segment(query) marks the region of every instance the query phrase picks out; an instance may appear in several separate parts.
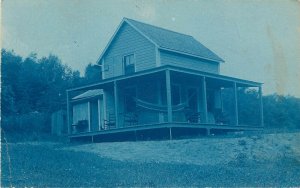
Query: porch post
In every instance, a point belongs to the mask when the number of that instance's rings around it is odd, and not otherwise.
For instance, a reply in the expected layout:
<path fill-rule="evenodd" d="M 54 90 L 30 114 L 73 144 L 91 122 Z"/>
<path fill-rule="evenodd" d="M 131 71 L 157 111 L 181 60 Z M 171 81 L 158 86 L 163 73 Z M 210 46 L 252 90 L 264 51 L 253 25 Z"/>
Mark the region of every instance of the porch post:
<path fill-rule="evenodd" d="M 169 123 L 171 123 L 173 121 L 172 112 L 172 103 L 171 88 L 170 72 L 171 71 L 167 69 L 166 72 L 166 88 L 167 106 L 168 122 Z"/>
<path fill-rule="evenodd" d="M 236 82 L 233 82 L 234 96 L 234 108 L 235 122 L 234 122 L 237 127 L 239 125 L 238 114 L 238 108 L 237 93 L 237 89 Z"/>
<path fill-rule="evenodd" d="M 159 81 L 156 82 L 157 89 L 158 103 L 160 106 L 162 103 L 162 95 L 161 86 Z M 163 112 L 158 112 L 158 118 L 159 118 L 158 122 L 160 123 L 164 122 L 164 119 Z"/>
<path fill-rule="evenodd" d="M 120 127 L 119 126 L 118 124 L 119 124 L 118 118 L 119 120 L 118 114 L 119 116 L 118 111 L 118 94 L 117 81 L 114 81 L 114 102 L 115 112 L 116 124 L 116 128 Z"/>
<path fill-rule="evenodd" d="M 69 98 L 69 92 L 67 89 L 66 93 L 67 101 L 67 126 L 68 134 L 71 134 L 71 129 L 70 131 L 71 127 L 70 118 L 70 113 Z"/>
<path fill-rule="evenodd" d="M 91 132 L 91 105 L 89 100 L 88 102 L 88 108 L 87 106 L 88 110 L 87 108 L 88 116 L 88 131 Z"/>
<path fill-rule="evenodd" d="M 208 123 L 207 112 L 208 114 L 207 109 L 207 99 L 206 84 L 206 78 L 204 77 L 202 77 L 202 85 L 201 83 L 202 89 L 201 87 L 202 91 L 202 103 L 203 117 L 204 119 L 203 118 L 203 123 Z"/>
<path fill-rule="evenodd" d="M 101 123 L 101 112 L 100 103 L 100 99 L 97 100 L 98 115 L 98 130 L 101 130 L 101 126 L 102 128 Z"/>
<path fill-rule="evenodd" d="M 259 91 L 260 105 L 260 124 L 263 128 L 264 124 L 264 120 L 263 109 L 263 103 L 262 90 L 262 86 L 259 86 Z"/>

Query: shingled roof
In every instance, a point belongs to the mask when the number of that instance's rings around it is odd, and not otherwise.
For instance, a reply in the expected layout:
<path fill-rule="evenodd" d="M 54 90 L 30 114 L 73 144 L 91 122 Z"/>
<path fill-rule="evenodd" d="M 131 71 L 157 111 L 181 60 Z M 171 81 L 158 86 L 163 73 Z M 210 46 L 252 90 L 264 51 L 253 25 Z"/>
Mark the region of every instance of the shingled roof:
<path fill-rule="evenodd" d="M 103 90 L 101 89 L 96 89 L 92 90 L 89 90 L 83 93 L 72 98 L 72 100 L 76 100 L 90 98 L 98 96 L 102 94 L 103 94 Z"/>
<path fill-rule="evenodd" d="M 217 55 L 191 36 L 162 28 L 134 20 L 128 18 L 124 18 L 120 24 L 117 30 L 112 37 L 110 41 L 102 53 L 98 60 L 99 62 L 103 56 L 121 27 L 125 22 L 131 26 L 146 38 L 155 45 L 156 45 L 158 49 L 163 50 L 195 57 L 218 62 L 225 62 Z"/>
<path fill-rule="evenodd" d="M 222 59 L 213 52 L 207 48 L 202 44 L 191 36 L 189 35 L 183 34 L 169 30 L 158 27 L 127 18 L 123 18 L 151 40 L 153 42 L 161 49 L 169 51 L 171 51 L 179 53 L 183 53 L 187 55 L 191 55 L 201 57 L 205 59 L 217 61 L 221 62 L 225 61 Z"/>

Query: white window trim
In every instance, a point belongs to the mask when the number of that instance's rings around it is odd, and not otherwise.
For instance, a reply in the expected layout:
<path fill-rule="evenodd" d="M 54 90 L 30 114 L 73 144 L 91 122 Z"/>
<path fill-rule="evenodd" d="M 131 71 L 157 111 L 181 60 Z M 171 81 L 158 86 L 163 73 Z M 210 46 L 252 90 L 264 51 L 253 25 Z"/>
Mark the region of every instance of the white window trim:
<path fill-rule="evenodd" d="M 122 58 L 122 63 L 123 71 L 123 75 L 126 75 L 125 70 L 125 57 L 128 56 L 133 55 L 133 60 L 134 68 L 134 72 L 136 72 L 136 62 L 135 53 L 127 53 L 129 54 L 124 54 Z"/>

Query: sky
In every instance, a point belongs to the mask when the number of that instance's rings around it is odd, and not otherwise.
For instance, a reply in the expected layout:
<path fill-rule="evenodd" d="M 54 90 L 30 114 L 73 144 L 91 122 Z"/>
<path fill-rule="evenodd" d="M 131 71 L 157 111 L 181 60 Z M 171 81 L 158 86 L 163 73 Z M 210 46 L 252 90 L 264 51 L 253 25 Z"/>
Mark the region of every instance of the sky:
<path fill-rule="evenodd" d="M 40 57 L 47 56 L 51 53 L 58 56 L 64 63 L 75 69 L 80 70 L 82 74 L 87 63 L 95 63 L 124 16 L 133 19 L 182 33 L 191 35 L 226 61 L 221 64 L 221 74 L 264 83 L 263 90 L 264 94 L 276 93 L 300 97 L 300 0 L 294 0 L 180 0 L 42 0 L 1 0 L 1 28 L 2 48 L 9 50 L 13 49 L 15 53 L 25 57 L 34 52 Z"/>

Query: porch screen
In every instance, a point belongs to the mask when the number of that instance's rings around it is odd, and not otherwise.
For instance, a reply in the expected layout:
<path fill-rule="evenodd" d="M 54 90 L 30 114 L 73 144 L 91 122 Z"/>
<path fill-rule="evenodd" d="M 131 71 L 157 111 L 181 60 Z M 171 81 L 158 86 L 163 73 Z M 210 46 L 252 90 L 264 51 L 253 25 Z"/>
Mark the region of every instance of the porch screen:
<path fill-rule="evenodd" d="M 87 102 L 85 103 L 77 104 L 73 106 L 73 122 L 74 124 L 81 120 L 87 120 L 89 119 L 88 115 L 89 111 L 88 107 L 88 103 Z"/>

